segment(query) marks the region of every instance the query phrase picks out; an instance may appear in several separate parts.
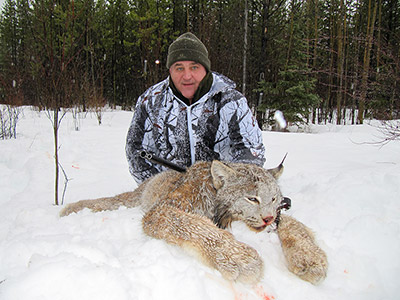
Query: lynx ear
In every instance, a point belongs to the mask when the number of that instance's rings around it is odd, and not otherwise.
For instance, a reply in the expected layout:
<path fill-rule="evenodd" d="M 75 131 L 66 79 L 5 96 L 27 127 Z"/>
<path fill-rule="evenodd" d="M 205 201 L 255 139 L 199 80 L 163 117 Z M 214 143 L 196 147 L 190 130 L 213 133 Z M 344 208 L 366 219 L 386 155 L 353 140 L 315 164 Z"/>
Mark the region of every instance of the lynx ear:
<path fill-rule="evenodd" d="M 219 190 L 223 185 L 226 180 L 227 179 L 231 176 L 235 175 L 237 173 L 232 168 L 219 161 L 215 160 L 214 160 L 211 165 L 211 173 L 214 187 Z"/>
<path fill-rule="evenodd" d="M 272 169 L 268 169 L 268 171 L 272 174 L 275 179 L 277 179 L 282 175 L 284 168 L 283 164 L 285 160 L 288 153 L 286 153 L 282 161 L 278 167 Z"/>
<path fill-rule="evenodd" d="M 283 165 L 279 165 L 278 167 L 272 169 L 268 169 L 268 170 L 275 179 L 279 179 L 279 178 L 282 174 L 284 169 Z"/>

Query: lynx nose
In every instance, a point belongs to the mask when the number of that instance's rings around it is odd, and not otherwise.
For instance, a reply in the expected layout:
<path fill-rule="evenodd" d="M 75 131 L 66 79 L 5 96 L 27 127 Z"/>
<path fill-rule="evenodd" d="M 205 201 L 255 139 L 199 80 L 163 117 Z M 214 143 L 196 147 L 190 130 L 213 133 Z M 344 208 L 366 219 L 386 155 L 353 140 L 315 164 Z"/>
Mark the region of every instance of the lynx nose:
<path fill-rule="evenodd" d="M 263 219 L 263 220 L 267 226 L 271 224 L 273 222 L 274 218 L 273 216 L 268 216 L 264 218 Z"/>

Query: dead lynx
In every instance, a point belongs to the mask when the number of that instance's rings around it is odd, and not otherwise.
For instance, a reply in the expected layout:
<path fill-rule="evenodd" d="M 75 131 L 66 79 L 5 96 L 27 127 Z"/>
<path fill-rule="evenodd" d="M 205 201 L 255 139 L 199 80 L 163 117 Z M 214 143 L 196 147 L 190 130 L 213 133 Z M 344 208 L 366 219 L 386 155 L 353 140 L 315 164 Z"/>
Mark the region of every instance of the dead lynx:
<path fill-rule="evenodd" d="M 277 217 L 277 210 L 283 198 L 276 180 L 282 168 L 266 170 L 256 165 L 214 162 L 197 162 L 185 172 L 167 171 L 159 174 L 142 183 L 135 191 L 125 193 L 112 197 L 81 201 L 66 206 L 59 215 L 63 216 L 88 208 L 95 212 L 116 209 L 120 206 L 133 207 L 141 205 L 145 212 L 142 222 L 144 232 L 150 236 L 184 248 L 197 256 L 206 264 L 218 270 L 226 279 L 253 284 L 259 282 L 263 275 L 263 262 L 256 250 L 245 244 L 236 240 L 232 234 L 225 230 L 234 221 L 242 221 L 252 230 L 260 232 L 273 223 Z M 327 269 L 327 259 L 325 253 L 317 246 L 309 229 L 291 217 L 281 215 L 279 223 L 278 232 L 289 269 L 303 279 L 315 284 L 325 278 Z"/>

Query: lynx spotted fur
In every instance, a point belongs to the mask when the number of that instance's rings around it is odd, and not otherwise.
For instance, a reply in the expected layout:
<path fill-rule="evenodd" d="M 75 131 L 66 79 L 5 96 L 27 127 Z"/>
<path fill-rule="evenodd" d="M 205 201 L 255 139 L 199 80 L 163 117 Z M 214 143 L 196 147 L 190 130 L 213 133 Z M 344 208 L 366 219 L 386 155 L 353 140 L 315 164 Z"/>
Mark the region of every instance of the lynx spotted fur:
<path fill-rule="evenodd" d="M 266 170 L 256 165 L 214 162 L 197 162 L 185 172 L 167 171 L 159 174 L 142 183 L 136 190 L 115 196 L 91 200 L 83 200 L 66 206 L 59 215 L 63 216 L 88 208 L 95 212 L 116 209 L 120 206 L 133 207 L 140 205 L 145 212 L 142 222 L 144 232 L 150 236 L 184 248 L 198 257 L 207 265 L 218 270 L 228 280 L 253 284 L 259 282 L 263 275 L 263 261 L 255 249 L 237 240 L 225 229 L 234 221 L 242 221 L 253 231 L 260 232 L 273 223 L 277 217 L 277 210 L 283 198 L 276 180 L 280 173 L 278 169 Z M 281 215 L 277 232 L 290 270 L 301 278 L 315 284 L 325 278 L 327 269 L 327 259 L 325 254 L 316 244 L 313 236 L 308 228 L 293 218 Z"/>

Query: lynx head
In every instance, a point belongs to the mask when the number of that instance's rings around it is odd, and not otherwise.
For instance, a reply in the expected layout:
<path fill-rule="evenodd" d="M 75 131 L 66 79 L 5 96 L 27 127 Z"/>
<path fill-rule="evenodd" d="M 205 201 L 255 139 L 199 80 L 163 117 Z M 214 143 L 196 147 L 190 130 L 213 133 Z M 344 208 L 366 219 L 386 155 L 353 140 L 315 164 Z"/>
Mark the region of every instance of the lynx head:
<path fill-rule="evenodd" d="M 211 173 L 214 187 L 217 191 L 216 200 L 217 205 L 214 214 L 214 221 L 219 227 L 224 228 L 228 227 L 234 221 L 243 221 L 250 229 L 258 232 L 263 230 L 268 226 L 272 224 L 277 216 L 277 210 L 283 198 L 279 187 L 276 180 L 281 173 L 283 166 L 277 167 L 280 169 L 267 170 L 255 165 L 249 164 L 225 164 L 218 161 L 213 161 L 211 168 Z"/>

